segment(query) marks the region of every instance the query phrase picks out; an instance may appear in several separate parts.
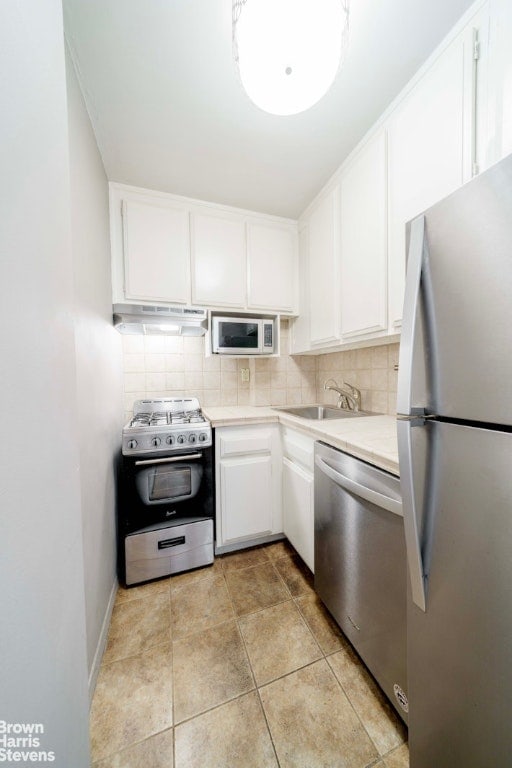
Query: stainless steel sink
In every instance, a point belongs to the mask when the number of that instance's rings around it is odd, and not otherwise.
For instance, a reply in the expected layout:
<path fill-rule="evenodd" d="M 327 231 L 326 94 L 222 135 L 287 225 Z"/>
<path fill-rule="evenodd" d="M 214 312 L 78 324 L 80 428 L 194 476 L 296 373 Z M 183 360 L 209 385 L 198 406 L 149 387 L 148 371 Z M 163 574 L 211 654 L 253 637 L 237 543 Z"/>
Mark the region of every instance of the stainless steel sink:
<path fill-rule="evenodd" d="M 280 407 L 276 409 L 288 414 L 308 419 L 320 420 L 333 419 L 341 419 L 371 415 L 366 412 L 362 411 L 355 412 L 328 406 L 318 405 L 312 405 L 310 406 Z"/>

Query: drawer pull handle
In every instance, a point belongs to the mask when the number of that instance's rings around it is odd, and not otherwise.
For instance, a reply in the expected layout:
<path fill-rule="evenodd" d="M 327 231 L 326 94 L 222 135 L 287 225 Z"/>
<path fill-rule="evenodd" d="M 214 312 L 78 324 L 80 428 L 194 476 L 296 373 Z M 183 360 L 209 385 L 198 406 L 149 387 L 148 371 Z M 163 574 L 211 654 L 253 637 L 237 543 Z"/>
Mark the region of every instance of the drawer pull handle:
<path fill-rule="evenodd" d="M 195 453 L 193 454 L 179 455 L 174 457 L 158 458 L 143 460 L 134 461 L 136 466 L 147 466 L 159 464 L 165 464 L 179 462 L 183 462 L 195 459 L 202 458 L 202 453 Z"/>
<path fill-rule="evenodd" d="M 158 548 L 159 550 L 177 546 L 184 544 L 186 540 L 184 535 L 180 537 L 178 537 L 171 539 L 163 540 L 158 542 Z"/>

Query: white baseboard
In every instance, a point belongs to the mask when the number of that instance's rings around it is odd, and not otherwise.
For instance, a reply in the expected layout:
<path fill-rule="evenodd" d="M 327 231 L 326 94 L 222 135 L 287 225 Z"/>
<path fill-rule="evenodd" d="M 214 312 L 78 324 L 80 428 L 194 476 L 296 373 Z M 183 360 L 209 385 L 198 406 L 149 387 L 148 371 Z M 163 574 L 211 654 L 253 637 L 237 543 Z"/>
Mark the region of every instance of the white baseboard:
<path fill-rule="evenodd" d="M 103 654 L 106 646 L 112 613 L 118 589 L 118 583 L 116 578 L 113 584 L 102 626 L 95 654 L 89 676 L 89 703 L 91 704 L 95 689 Z"/>

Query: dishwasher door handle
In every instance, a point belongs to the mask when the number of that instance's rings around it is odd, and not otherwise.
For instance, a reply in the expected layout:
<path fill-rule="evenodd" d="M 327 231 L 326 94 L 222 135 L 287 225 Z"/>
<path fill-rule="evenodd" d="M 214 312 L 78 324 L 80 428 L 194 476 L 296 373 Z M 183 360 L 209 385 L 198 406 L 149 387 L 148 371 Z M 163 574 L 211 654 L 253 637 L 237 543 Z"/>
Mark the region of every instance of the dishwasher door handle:
<path fill-rule="evenodd" d="M 338 485 L 353 494 L 363 499 L 399 516 L 403 517 L 402 506 L 401 501 L 394 499 L 356 482 L 337 471 L 321 458 L 317 456 L 315 459 L 316 466 Z"/>

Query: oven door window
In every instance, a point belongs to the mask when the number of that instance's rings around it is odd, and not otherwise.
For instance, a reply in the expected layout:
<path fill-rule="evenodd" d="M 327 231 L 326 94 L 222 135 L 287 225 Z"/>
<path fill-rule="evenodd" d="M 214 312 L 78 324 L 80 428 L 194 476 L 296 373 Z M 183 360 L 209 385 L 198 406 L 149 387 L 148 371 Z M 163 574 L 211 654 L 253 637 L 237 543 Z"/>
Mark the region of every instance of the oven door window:
<path fill-rule="evenodd" d="M 177 497 L 190 496 L 192 487 L 191 480 L 191 467 L 168 469 L 162 471 L 156 470 L 153 475 L 150 489 L 149 490 L 149 501 L 175 500 Z"/>
<path fill-rule="evenodd" d="M 245 322 L 241 323 L 224 321 L 219 324 L 219 347 L 223 349 L 238 349 L 259 350 L 259 323 L 249 323 Z"/>
<path fill-rule="evenodd" d="M 137 471 L 136 480 L 137 489 L 143 503 L 149 505 L 171 503 L 192 499 L 198 493 L 204 468 L 199 464 L 185 463 L 173 465 L 160 464 L 145 467 Z"/>

